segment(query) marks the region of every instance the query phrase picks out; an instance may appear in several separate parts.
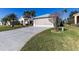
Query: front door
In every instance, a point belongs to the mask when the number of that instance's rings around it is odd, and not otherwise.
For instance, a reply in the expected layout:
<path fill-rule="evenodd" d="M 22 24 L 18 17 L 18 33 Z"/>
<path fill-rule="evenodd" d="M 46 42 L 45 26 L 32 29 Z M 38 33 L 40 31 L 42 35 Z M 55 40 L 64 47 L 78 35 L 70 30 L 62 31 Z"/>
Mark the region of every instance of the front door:
<path fill-rule="evenodd" d="M 79 16 L 77 16 L 77 25 L 79 22 Z"/>

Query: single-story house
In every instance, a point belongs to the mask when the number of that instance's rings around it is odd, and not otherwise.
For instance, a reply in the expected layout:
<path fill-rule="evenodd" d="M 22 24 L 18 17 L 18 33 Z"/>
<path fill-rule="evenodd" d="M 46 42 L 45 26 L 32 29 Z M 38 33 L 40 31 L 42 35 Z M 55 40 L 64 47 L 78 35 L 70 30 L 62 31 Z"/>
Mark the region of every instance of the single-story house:
<path fill-rule="evenodd" d="M 77 13 L 73 15 L 74 17 L 74 24 L 79 24 L 79 13 Z"/>
<path fill-rule="evenodd" d="M 53 16 L 56 16 L 55 14 L 45 14 L 45 15 L 37 16 L 37 17 L 29 18 L 27 19 L 27 18 L 25 18 L 23 16 L 19 18 L 19 20 L 21 24 L 25 25 L 28 24 L 28 23 L 31 24 L 31 20 L 34 27 L 54 27 L 54 24 L 53 21 L 57 18 Z M 51 15 L 52 17 L 50 17 Z M 50 21 L 50 20 L 52 20 Z M 52 22 L 51 21 L 52 21 Z"/>
<path fill-rule="evenodd" d="M 28 20 L 25 20 L 25 19 L 22 15 L 19 19 L 20 24 L 21 24 L 25 25 L 28 24 Z"/>
<path fill-rule="evenodd" d="M 54 27 L 54 24 L 49 20 L 51 19 L 55 19 L 53 18 L 48 17 L 51 15 L 49 14 L 44 14 L 46 15 L 42 15 L 40 16 L 34 17 L 33 22 L 33 26 L 36 27 Z"/>

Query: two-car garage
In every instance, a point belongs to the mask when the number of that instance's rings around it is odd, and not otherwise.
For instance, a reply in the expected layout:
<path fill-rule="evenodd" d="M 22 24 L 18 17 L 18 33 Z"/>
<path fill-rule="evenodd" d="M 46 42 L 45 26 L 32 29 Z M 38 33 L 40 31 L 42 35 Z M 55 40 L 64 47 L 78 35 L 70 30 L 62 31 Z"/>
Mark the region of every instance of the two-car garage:
<path fill-rule="evenodd" d="M 52 23 L 48 20 L 51 18 L 47 17 L 50 15 L 48 14 L 40 16 L 39 16 L 34 19 L 33 22 L 33 26 L 36 27 L 54 27 L 53 23 Z"/>

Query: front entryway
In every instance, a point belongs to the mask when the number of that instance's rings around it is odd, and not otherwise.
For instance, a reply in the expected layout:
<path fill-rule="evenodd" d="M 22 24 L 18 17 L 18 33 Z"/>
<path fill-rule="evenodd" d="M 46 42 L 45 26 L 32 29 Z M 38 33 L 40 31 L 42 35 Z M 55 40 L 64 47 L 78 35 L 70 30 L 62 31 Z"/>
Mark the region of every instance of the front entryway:
<path fill-rule="evenodd" d="M 79 24 L 79 16 L 77 16 L 77 24 Z"/>

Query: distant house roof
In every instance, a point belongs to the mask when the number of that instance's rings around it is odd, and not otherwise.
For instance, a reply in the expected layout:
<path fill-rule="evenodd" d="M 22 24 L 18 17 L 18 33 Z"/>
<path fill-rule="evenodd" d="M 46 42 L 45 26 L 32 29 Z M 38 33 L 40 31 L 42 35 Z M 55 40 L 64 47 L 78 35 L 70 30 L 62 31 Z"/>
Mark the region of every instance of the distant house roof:
<path fill-rule="evenodd" d="M 34 19 L 38 19 L 45 18 L 49 18 L 59 16 L 56 14 L 45 14 L 40 16 L 34 17 L 32 18 Z"/>
<path fill-rule="evenodd" d="M 34 19 L 41 18 L 46 18 L 50 16 L 50 14 L 45 14 L 40 16 L 34 17 L 33 16 Z"/>
<path fill-rule="evenodd" d="M 53 17 L 58 15 L 55 14 L 43 14 L 45 15 L 37 16 L 30 19 L 40 19 Z M 22 15 L 19 19 L 19 21 L 24 20 L 25 17 L 23 16 Z"/>

